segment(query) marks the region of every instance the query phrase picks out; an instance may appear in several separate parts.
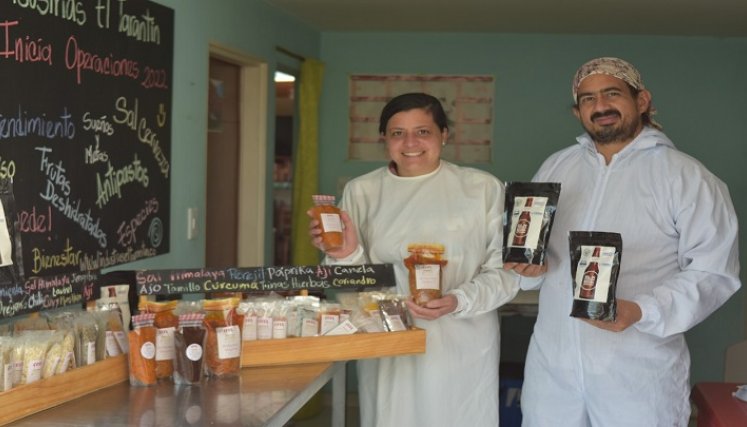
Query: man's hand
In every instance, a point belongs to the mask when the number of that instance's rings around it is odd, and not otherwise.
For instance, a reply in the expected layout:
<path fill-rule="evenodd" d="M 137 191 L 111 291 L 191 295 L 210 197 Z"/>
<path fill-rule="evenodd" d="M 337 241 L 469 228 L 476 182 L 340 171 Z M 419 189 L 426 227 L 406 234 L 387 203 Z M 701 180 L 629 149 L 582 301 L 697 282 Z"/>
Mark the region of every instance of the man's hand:
<path fill-rule="evenodd" d="M 626 300 L 618 299 L 617 302 L 616 318 L 614 322 L 597 320 L 581 319 L 598 328 L 614 332 L 619 332 L 623 331 L 640 320 L 642 316 L 641 308 L 634 302 Z"/>
<path fill-rule="evenodd" d="M 508 262 L 503 264 L 503 269 L 507 271 L 512 270 L 518 274 L 527 277 L 537 277 L 543 275 L 547 270 L 547 264 L 541 265 L 532 264 L 524 263 Z"/>

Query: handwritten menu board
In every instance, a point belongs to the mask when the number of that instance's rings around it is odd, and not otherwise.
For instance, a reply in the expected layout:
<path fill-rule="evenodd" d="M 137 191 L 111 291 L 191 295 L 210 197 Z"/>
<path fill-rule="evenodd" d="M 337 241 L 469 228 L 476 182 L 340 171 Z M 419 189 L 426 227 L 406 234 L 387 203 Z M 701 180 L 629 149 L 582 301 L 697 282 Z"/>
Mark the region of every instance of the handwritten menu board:
<path fill-rule="evenodd" d="M 84 302 L 91 301 L 99 297 L 97 283 L 100 276 L 99 271 L 86 271 L 84 272 L 75 272 L 51 276 L 26 278 L 25 283 L 0 288 L 0 318 L 9 318 L 18 315 L 73 305 L 80 305 Z"/>
<path fill-rule="evenodd" d="M 137 292 L 142 295 L 161 295 L 193 293 L 234 292 L 249 293 L 274 292 L 304 290 L 324 290 L 333 289 L 337 290 L 360 291 L 396 286 L 392 264 L 367 264 L 359 265 L 284 266 L 217 269 L 147 270 L 136 271 Z"/>
<path fill-rule="evenodd" d="M 174 11 L 151 1 L 136 0 L 0 0 L 0 73 L 4 86 L 0 98 L 0 177 L 12 178 L 22 245 L 24 275 L 41 277 L 78 271 L 95 270 L 169 252 L 171 116 Z"/>

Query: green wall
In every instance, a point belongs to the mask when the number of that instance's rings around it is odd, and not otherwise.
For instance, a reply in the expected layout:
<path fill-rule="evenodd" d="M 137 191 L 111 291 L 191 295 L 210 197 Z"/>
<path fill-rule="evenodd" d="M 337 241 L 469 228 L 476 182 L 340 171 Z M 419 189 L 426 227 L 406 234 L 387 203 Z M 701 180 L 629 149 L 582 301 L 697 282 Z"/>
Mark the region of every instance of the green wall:
<path fill-rule="evenodd" d="M 743 219 L 747 213 L 747 190 L 743 172 L 747 156 L 747 84 L 743 71 L 747 68 L 747 38 L 718 38 L 486 34 L 389 33 L 322 33 L 321 53 L 326 67 L 321 108 L 321 191 L 337 193 L 339 182 L 382 165 L 375 162 L 347 161 L 348 75 L 353 74 L 489 74 L 495 77 L 494 151 L 491 164 L 473 165 L 491 172 L 504 181 L 530 179 L 542 161 L 550 154 L 573 143 L 582 129 L 571 113 L 570 80 L 577 67 L 588 59 L 600 56 L 618 56 L 633 62 L 642 73 L 644 82 L 652 91 L 654 104 L 659 111 L 657 118 L 679 149 L 698 158 L 728 185 L 738 213 Z M 712 316 L 687 334 L 692 356 L 692 382 L 723 379 L 723 360 L 725 347 L 744 338 L 744 290 Z M 740 246 L 746 248 L 747 232 L 740 235 Z"/>

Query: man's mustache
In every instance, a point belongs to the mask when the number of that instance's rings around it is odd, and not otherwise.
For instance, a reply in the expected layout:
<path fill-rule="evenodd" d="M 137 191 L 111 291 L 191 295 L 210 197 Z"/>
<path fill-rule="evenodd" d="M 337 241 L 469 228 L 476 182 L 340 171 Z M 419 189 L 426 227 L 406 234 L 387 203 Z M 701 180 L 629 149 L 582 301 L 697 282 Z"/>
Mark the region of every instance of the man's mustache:
<path fill-rule="evenodd" d="M 619 112 L 619 111 L 612 109 L 611 110 L 607 110 L 600 112 L 595 113 L 591 115 L 591 120 L 595 120 L 595 119 L 607 116 L 615 116 L 619 117 L 621 116 Z"/>

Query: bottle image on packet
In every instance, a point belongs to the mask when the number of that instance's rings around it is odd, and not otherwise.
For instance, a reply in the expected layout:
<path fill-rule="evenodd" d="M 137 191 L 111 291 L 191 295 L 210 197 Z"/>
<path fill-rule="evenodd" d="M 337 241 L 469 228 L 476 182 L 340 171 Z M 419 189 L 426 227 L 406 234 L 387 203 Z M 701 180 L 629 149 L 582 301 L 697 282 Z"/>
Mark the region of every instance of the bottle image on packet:
<path fill-rule="evenodd" d="M 503 221 L 503 262 L 529 263 L 539 265 L 544 265 L 545 249 L 548 244 L 560 193 L 560 183 L 514 182 L 508 182 L 506 186 Z"/>
<path fill-rule="evenodd" d="M 616 292 L 622 249 L 622 239 L 619 233 L 570 231 L 569 236 L 571 267 L 571 274 L 573 282 L 573 304 L 570 316 L 581 318 L 610 321 L 614 321 L 616 316 Z"/>

